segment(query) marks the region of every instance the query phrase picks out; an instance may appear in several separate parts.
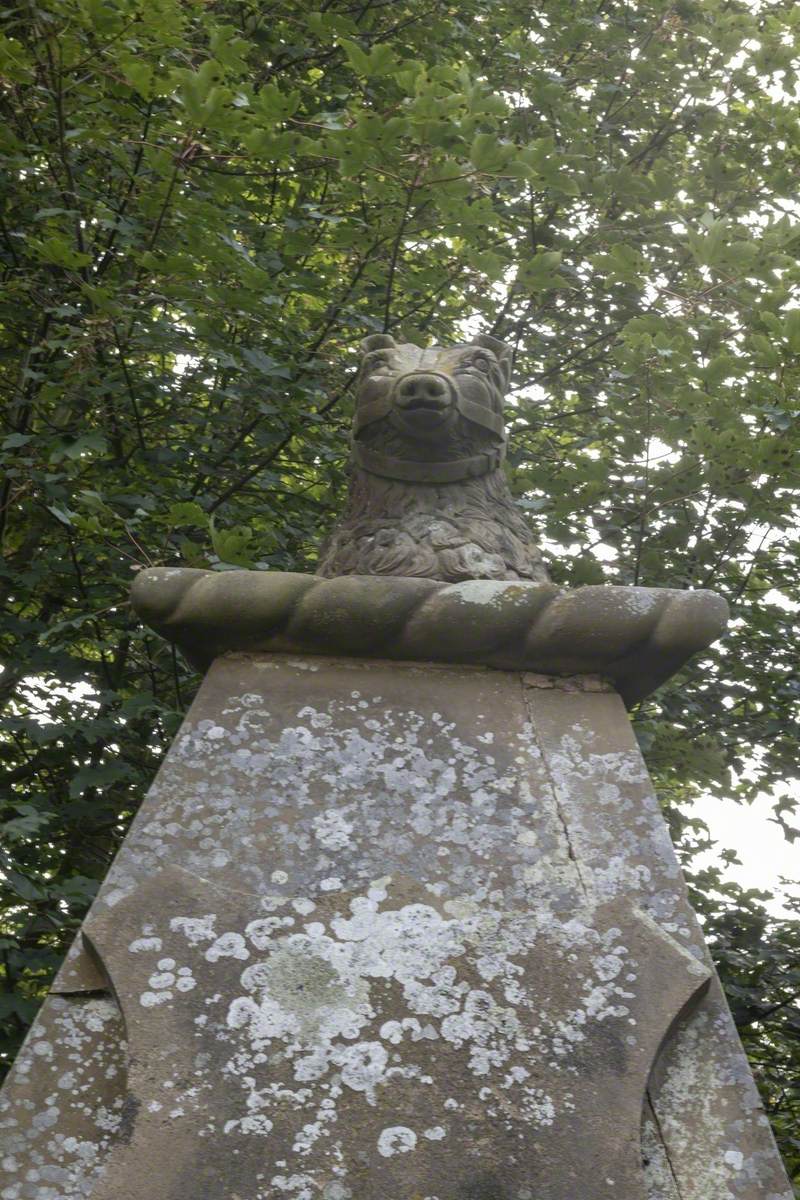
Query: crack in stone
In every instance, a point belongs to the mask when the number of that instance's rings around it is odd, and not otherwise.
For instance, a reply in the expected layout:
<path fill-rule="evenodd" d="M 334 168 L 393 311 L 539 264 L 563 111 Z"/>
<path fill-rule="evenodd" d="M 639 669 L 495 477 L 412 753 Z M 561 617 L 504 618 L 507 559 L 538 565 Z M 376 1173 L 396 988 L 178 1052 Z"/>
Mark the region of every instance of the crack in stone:
<path fill-rule="evenodd" d="M 664 1152 L 664 1158 L 667 1165 L 677 1200 L 683 1200 L 684 1194 L 680 1186 L 664 1135 L 648 1088 L 645 1093 L 643 1107 L 649 1115 L 655 1128 L 659 1142 Z"/>
<path fill-rule="evenodd" d="M 572 843 L 569 828 L 566 817 L 559 799 L 556 783 L 551 771 L 548 759 L 543 746 L 530 705 L 528 697 L 529 685 L 521 678 L 523 706 L 531 728 L 533 739 L 539 751 L 543 770 L 546 776 L 552 796 L 556 814 L 564 834 L 568 857 L 574 865 L 578 882 L 585 897 L 590 899 L 590 891 L 581 871 L 581 865 Z"/>

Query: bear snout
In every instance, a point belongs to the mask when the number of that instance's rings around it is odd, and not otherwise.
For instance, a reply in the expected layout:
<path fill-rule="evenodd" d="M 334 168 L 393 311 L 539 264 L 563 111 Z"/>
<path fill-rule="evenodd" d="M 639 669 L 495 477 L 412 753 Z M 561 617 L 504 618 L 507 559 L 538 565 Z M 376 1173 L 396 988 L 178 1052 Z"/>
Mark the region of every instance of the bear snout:
<path fill-rule="evenodd" d="M 418 371 L 408 373 L 397 379 L 392 390 L 392 400 L 395 420 L 400 429 L 417 437 L 426 435 L 450 422 L 454 413 L 454 395 L 452 385 L 446 376 L 433 372 Z"/>
<path fill-rule="evenodd" d="M 396 405 L 404 412 L 422 409 L 441 411 L 450 406 L 452 402 L 452 392 L 450 383 L 444 376 L 431 372 L 413 372 L 401 376 L 396 382 L 393 389 L 393 398 Z"/>

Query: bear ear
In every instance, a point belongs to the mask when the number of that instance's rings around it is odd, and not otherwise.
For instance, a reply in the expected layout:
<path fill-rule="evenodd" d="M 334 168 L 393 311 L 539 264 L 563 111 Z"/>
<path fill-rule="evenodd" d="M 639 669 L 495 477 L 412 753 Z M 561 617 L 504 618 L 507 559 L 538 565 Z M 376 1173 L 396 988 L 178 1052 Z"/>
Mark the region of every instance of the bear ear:
<path fill-rule="evenodd" d="M 505 379 L 506 387 L 509 383 L 512 374 L 514 350 L 511 346 L 488 334 L 479 334 L 474 339 L 474 344 L 484 347 L 493 351 L 497 358 Z"/>
<path fill-rule="evenodd" d="M 370 335 L 361 341 L 360 346 L 362 353 L 365 354 L 375 350 L 384 349 L 390 349 L 395 347 L 396 343 L 394 339 L 391 335 L 384 333 Z"/>

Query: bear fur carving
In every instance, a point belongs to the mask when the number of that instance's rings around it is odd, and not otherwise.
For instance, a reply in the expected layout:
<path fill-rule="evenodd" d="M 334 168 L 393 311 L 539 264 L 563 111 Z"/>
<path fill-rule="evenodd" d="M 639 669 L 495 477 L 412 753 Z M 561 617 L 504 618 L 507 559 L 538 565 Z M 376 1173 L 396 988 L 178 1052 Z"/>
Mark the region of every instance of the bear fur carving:
<path fill-rule="evenodd" d="M 422 347 L 396 343 L 390 335 L 378 333 L 362 342 L 364 355 L 357 379 L 349 494 L 344 514 L 321 548 L 317 575 L 330 577 L 352 574 L 414 576 L 451 582 L 474 579 L 547 581 L 548 577 L 532 532 L 512 500 L 502 468 L 506 439 L 503 417 L 503 400 L 511 375 L 512 349 L 496 339 L 482 334 L 466 345 Z"/>

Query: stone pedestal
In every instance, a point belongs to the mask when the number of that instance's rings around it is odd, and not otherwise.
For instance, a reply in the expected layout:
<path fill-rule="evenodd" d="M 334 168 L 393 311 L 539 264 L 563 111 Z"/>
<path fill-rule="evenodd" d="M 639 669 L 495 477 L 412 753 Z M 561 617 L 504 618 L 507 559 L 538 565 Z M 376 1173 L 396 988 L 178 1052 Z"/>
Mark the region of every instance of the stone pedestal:
<path fill-rule="evenodd" d="M 1 1200 L 492 1200 L 790 1200 L 791 1192 L 686 894 L 679 867 L 618 693 L 598 675 L 565 676 L 471 665 L 261 651 L 217 657 L 4 1089 Z"/>

